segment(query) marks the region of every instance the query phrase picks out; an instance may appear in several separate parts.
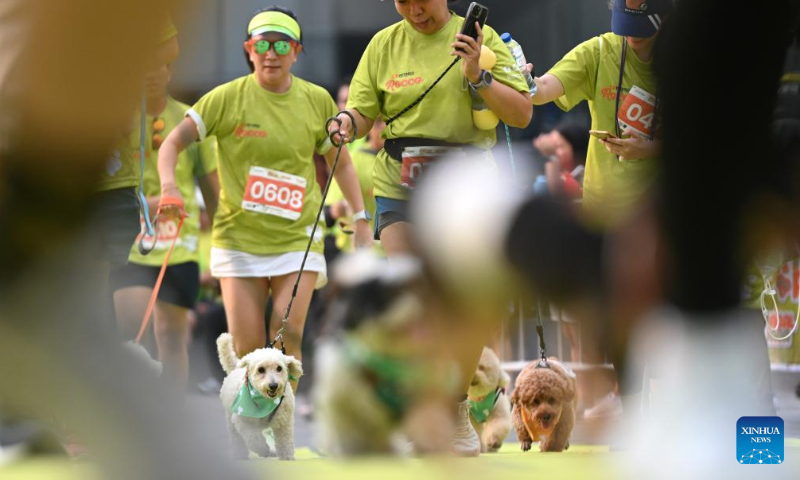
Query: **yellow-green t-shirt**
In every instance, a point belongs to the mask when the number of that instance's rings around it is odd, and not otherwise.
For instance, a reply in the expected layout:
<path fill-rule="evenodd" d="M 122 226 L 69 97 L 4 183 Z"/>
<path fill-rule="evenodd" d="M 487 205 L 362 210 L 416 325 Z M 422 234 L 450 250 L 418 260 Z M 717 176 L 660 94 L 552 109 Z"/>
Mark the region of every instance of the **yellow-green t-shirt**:
<path fill-rule="evenodd" d="M 759 262 L 767 268 L 760 270 L 754 261 L 749 267 L 744 283 L 743 302 L 745 306 L 761 311 L 760 297 L 765 288 L 765 274 L 770 285 L 775 291 L 776 307 L 771 296 L 765 296 L 765 305 L 768 311 L 765 323 L 765 330 L 770 360 L 773 364 L 794 365 L 800 364 L 800 332 L 796 331 L 793 335 L 788 335 L 798 319 L 798 305 L 800 301 L 800 259 L 792 254 L 776 254 L 772 258 Z"/>
<path fill-rule="evenodd" d="M 347 107 L 355 109 L 366 117 L 373 119 L 380 115 L 386 120 L 397 114 L 419 97 L 453 61 L 451 46 L 465 19 L 454 14 L 447 24 L 437 32 L 429 35 L 417 32 L 405 19 L 377 33 L 370 42 L 360 61 L 351 83 Z M 460 61 L 429 93 L 420 104 L 389 125 L 381 135 L 385 138 L 427 138 L 462 144 L 470 144 L 488 150 L 496 143 L 496 131 L 479 130 L 474 124 L 472 117 L 472 103 Z M 491 72 L 496 80 L 521 92 L 528 92 L 528 87 L 509 51 L 496 32 L 487 25 L 483 31 L 485 45 L 495 52 L 498 62 Z M 382 150 L 377 157 L 374 173 L 375 195 L 397 199 L 407 199 L 408 191 L 400 185 L 401 164 L 390 157 Z"/>
<path fill-rule="evenodd" d="M 361 190 L 362 197 L 365 209 L 373 219 L 369 221 L 370 229 L 374 229 L 374 220 L 376 208 L 376 204 L 373 192 L 373 171 L 376 159 L 376 153 L 369 146 L 362 143 L 360 147 L 352 150 L 351 154 L 352 162 L 358 178 Z M 354 251 L 353 237 L 343 232 L 337 224 L 331 229 L 331 233 L 336 236 L 336 243 L 338 248 L 343 251 Z M 326 205 L 331 205 L 341 200 L 345 200 L 344 195 L 335 178 L 331 183 L 331 185 L 328 196 L 326 200 Z"/>
<path fill-rule="evenodd" d="M 548 72 L 558 78 L 564 88 L 565 94 L 555 101 L 566 112 L 584 100 L 588 101 L 592 119 L 591 129 L 615 132 L 616 91 L 618 84 L 622 49 L 624 38 L 612 33 L 607 33 L 586 41 L 574 48 Z M 629 214 L 632 208 L 653 182 L 658 164 L 656 158 L 620 161 L 603 146 L 598 139 L 592 136 L 589 141 L 583 190 L 583 204 L 592 221 L 610 226 Z M 636 86 L 656 96 L 656 79 L 650 64 L 641 62 L 629 47 L 626 57 L 620 105 L 632 87 Z"/>
<path fill-rule="evenodd" d="M 197 124 L 200 138 L 215 134 L 218 140 L 220 158 L 218 171 L 221 187 L 219 204 L 214 223 L 212 243 L 214 247 L 235 250 L 257 255 L 272 255 L 305 250 L 321 201 L 321 192 L 317 184 L 313 156 L 314 152 L 325 154 L 332 146 L 325 130 L 326 120 L 338 112 L 335 102 L 323 88 L 293 76 L 290 89 L 284 93 L 269 92 L 259 85 L 254 75 L 249 75 L 219 86 L 200 99 L 187 113 Z M 312 251 L 321 253 L 323 249 L 322 235 L 324 224 L 317 227 Z"/>
<path fill-rule="evenodd" d="M 195 143 L 186 148 L 179 156 L 175 175 L 176 183 L 185 202 L 185 208 L 187 215 L 170 258 L 170 266 L 187 262 L 198 262 L 198 245 L 200 229 L 200 209 L 195 193 L 195 178 L 207 175 L 217 169 L 217 149 L 215 137 L 210 137 L 201 143 Z M 158 117 L 147 115 L 146 126 L 146 138 L 144 184 L 144 192 L 147 197 L 160 195 L 160 182 L 157 168 L 158 150 L 152 149 L 153 126 L 155 118 L 164 119 L 165 125 L 161 135 L 165 138 L 183 119 L 188 106 L 170 97 L 164 110 Z M 138 250 L 139 236 L 131 251 L 129 261 L 138 265 L 161 266 L 165 256 L 172 243 L 178 222 L 162 221 L 158 228 L 158 240 L 153 250 L 146 256 L 141 255 Z M 152 238 L 145 238 L 145 246 L 152 245 Z M 139 151 L 134 157 L 139 161 Z"/>
<path fill-rule="evenodd" d="M 140 170 L 140 166 L 137 159 L 140 146 L 140 120 L 138 114 L 134 122 L 132 121 L 133 127 L 131 133 L 125 136 L 119 141 L 107 160 L 105 167 L 101 173 L 97 185 L 97 191 L 107 191 L 115 189 L 135 187 L 139 185 Z"/>
<path fill-rule="evenodd" d="M 138 114 L 132 121 L 132 131 L 120 141 L 110 155 L 103 170 L 100 175 L 97 186 L 97 191 L 106 191 L 120 188 L 135 187 L 139 186 L 140 168 L 138 161 L 140 157 L 140 118 Z M 177 35 L 178 30 L 168 17 L 159 32 L 159 42 L 164 42 Z"/>

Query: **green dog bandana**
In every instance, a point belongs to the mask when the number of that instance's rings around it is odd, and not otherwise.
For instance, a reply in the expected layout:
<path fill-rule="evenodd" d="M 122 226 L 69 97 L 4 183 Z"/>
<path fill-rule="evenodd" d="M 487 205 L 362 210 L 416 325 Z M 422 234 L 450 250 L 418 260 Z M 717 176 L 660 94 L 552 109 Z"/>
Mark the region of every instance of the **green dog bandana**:
<path fill-rule="evenodd" d="M 265 397 L 256 389 L 250 384 L 249 380 L 246 376 L 246 380 L 231 407 L 232 412 L 241 416 L 262 419 L 274 414 L 282 403 L 283 397 L 269 398 Z"/>
<path fill-rule="evenodd" d="M 486 395 L 483 399 L 475 401 L 470 399 L 469 401 L 470 411 L 470 415 L 476 423 L 485 423 L 494 407 L 499 397 L 503 392 L 502 388 L 498 387 L 493 394 Z"/>

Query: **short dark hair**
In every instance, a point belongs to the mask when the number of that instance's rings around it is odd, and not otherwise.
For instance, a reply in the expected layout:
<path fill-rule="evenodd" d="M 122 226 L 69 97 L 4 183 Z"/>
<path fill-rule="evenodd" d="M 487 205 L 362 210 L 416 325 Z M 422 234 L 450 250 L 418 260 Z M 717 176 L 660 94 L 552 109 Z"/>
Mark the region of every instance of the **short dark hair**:
<path fill-rule="evenodd" d="M 274 11 L 286 14 L 300 24 L 299 20 L 295 13 L 288 8 L 276 5 L 272 5 L 258 10 L 251 16 L 251 18 L 261 13 L 266 12 Z M 255 71 L 255 67 L 250 60 L 248 52 L 246 50 L 243 52 L 247 64 L 250 69 L 251 73 Z M 245 26 L 245 42 L 251 38 L 248 30 L 248 26 Z M 297 41 L 302 45 L 303 41 L 302 26 L 301 28 L 300 37 Z"/>

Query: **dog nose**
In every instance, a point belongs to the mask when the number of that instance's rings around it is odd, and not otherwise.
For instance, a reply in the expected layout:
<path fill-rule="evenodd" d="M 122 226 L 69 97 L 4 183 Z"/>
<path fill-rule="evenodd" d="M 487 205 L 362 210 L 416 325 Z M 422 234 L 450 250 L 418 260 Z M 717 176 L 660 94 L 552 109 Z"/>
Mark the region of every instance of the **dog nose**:
<path fill-rule="evenodd" d="M 277 390 L 278 386 L 278 383 L 271 383 L 268 385 L 270 390 L 274 391 Z"/>
<path fill-rule="evenodd" d="M 552 415 L 550 414 L 546 414 L 542 416 L 543 421 L 549 421 L 552 417 Z"/>
<path fill-rule="evenodd" d="M 477 378 L 473 378 L 472 383 L 471 381 L 471 386 L 476 386 L 478 384 L 478 380 Z"/>

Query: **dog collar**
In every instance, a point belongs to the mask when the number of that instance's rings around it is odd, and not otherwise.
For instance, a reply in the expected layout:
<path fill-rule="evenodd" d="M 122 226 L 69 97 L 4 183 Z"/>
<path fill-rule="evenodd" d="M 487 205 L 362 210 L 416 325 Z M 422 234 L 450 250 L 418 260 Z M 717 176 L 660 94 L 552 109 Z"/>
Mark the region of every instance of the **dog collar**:
<path fill-rule="evenodd" d="M 262 419 L 268 417 L 270 421 L 276 413 L 284 398 L 284 396 L 273 398 L 264 397 L 259 391 L 252 386 L 245 372 L 245 381 L 231 407 L 231 412 L 241 416 L 252 418 Z"/>
<path fill-rule="evenodd" d="M 479 400 L 468 400 L 470 408 L 470 415 L 476 423 L 485 423 L 498 400 L 500 395 L 505 392 L 502 387 L 498 387 L 492 394 L 489 394 Z"/>

